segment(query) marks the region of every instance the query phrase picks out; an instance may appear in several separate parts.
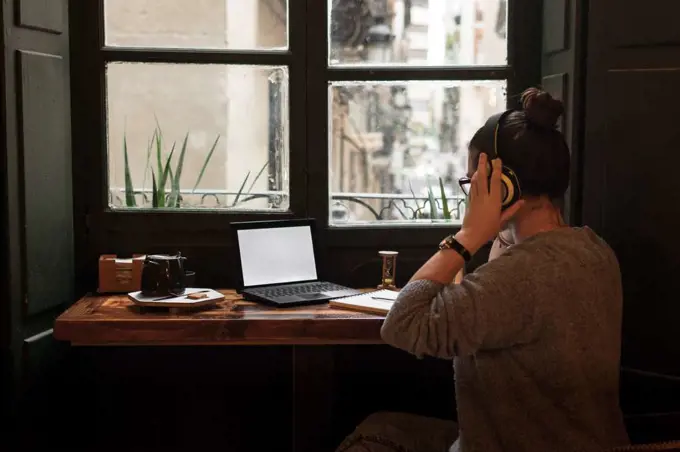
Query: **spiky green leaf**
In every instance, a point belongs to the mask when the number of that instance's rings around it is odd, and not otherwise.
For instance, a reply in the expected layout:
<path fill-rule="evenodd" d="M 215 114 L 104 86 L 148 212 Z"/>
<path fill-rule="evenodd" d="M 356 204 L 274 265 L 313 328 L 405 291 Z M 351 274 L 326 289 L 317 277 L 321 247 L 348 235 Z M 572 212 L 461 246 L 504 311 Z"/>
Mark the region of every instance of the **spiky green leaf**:
<path fill-rule="evenodd" d="M 248 172 L 240 187 L 239 191 L 238 191 L 234 200 L 232 204 L 232 207 L 236 206 L 247 182 L 251 173 L 248 170 Z"/>
<path fill-rule="evenodd" d="M 157 190 L 157 186 L 155 176 L 153 169 L 151 169 L 152 177 L 152 207 L 155 208 L 159 207 Z"/>
<path fill-rule="evenodd" d="M 200 171 L 192 191 L 195 191 L 200 183 L 208 165 L 213 155 L 220 138 L 220 135 L 218 134 L 205 160 Z"/>
<path fill-rule="evenodd" d="M 136 203 L 129 162 L 126 132 L 123 139 L 124 157 L 125 188 L 125 198 L 127 207 L 136 207 Z"/>
<path fill-rule="evenodd" d="M 428 199 L 430 211 L 430 218 L 435 220 L 438 216 L 437 209 L 437 204 L 433 194 L 432 188 L 429 185 L 429 181 L 428 183 L 428 189 L 427 187 L 428 195 Z"/>
<path fill-rule="evenodd" d="M 168 198 L 167 207 L 175 208 L 179 207 L 180 194 L 178 189 L 177 191 L 175 182 L 176 178 L 171 167 L 168 173 L 168 178 L 170 183 L 171 189 Z"/>
<path fill-rule="evenodd" d="M 451 213 L 449 210 L 448 202 L 444 185 L 443 181 L 441 177 L 439 177 L 440 195 L 441 195 L 443 214 L 443 218 L 446 220 L 451 220 Z"/>
<path fill-rule="evenodd" d="M 146 156 L 146 161 L 144 171 L 144 175 L 142 184 L 142 188 L 146 189 L 146 178 L 148 173 L 150 169 L 151 159 L 153 146 L 155 141 L 156 133 L 155 128 L 152 136 L 147 145 Z"/>
<path fill-rule="evenodd" d="M 269 161 L 267 161 L 260 170 L 257 174 L 253 181 L 250 185 L 246 193 L 247 194 L 251 193 L 251 192 L 254 187 L 256 183 L 264 172 L 264 170 L 268 167 L 269 163 Z"/>

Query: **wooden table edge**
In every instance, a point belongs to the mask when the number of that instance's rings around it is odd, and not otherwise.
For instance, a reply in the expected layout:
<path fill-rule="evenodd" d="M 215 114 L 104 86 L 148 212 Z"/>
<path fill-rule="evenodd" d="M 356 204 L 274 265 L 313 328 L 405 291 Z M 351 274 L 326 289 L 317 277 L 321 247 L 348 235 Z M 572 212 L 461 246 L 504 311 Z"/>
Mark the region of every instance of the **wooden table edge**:
<path fill-rule="evenodd" d="M 386 345 L 384 341 L 380 340 L 345 340 L 325 341 L 283 340 L 279 341 L 271 340 L 235 341 L 210 342 L 192 341 L 185 342 L 175 341 L 143 342 L 119 342 L 105 341 L 101 342 L 93 341 L 72 341 L 57 339 L 61 341 L 67 342 L 74 347 L 181 347 L 185 346 L 208 347 L 212 346 L 223 347 L 241 347 L 248 346 L 256 347 L 279 346 L 309 346 L 314 347 L 354 345 Z"/>
<path fill-rule="evenodd" d="M 292 309 L 272 307 L 269 315 L 267 309 L 256 303 L 240 300 L 236 301 L 244 311 L 242 316 L 224 315 L 194 317 L 182 313 L 159 316 L 154 314 L 134 316 L 117 316 L 114 308 L 112 316 L 109 308 L 109 316 L 101 315 L 99 311 L 110 297 L 124 297 L 124 294 L 114 295 L 87 294 L 64 311 L 55 321 L 53 335 L 55 339 L 76 346 L 185 346 L 292 345 L 326 345 L 383 344 L 379 331 L 386 316 L 354 312 L 347 310 L 313 305 Z M 224 288 L 221 292 L 234 297 L 234 292 Z M 319 317 L 314 317 L 315 309 L 319 309 Z M 294 315 L 298 309 L 301 315 Z"/>

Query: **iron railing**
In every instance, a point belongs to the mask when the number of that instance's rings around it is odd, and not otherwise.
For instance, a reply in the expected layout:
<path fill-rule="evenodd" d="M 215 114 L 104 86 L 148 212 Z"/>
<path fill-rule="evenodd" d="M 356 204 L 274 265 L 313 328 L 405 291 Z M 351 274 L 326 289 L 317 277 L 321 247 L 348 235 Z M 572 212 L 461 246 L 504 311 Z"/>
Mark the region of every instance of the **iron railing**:
<path fill-rule="evenodd" d="M 356 219 L 365 219 L 367 214 L 373 217 L 375 221 L 401 220 L 406 221 L 424 219 L 448 219 L 459 222 L 464 214 L 465 197 L 463 193 L 457 193 L 446 198 L 447 212 L 444 212 L 444 203 L 441 197 L 417 196 L 410 194 L 388 193 L 337 193 L 331 193 L 330 202 L 330 210 L 334 222 L 351 222 Z M 251 211 L 258 210 L 281 211 L 287 208 L 288 193 L 283 191 L 254 191 L 244 194 L 235 191 L 215 189 L 204 189 L 190 190 L 180 190 L 180 207 L 198 209 L 222 209 Z M 109 192 L 109 205 L 114 208 L 126 208 L 124 188 L 112 188 Z M 151 208 L 152 189 L 135 189 L 133 191 L 137 207 Z M 262 200 L 266 200 L 264 206 Z"/>

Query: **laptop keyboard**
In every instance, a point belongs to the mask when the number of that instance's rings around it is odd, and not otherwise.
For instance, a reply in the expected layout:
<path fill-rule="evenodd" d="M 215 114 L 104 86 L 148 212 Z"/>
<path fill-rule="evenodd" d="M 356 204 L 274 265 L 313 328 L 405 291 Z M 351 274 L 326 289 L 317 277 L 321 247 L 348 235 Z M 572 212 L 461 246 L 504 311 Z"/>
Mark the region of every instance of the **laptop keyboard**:
<path fill-rule="evenodd" d="M 266 288 L 250 289 L 248 290 L 252 293 L 270 298 L 285 296 L 298 295 L 340 290 L 346 290 L 346 287 L 331 283 L 325 282 L 314 282 L 312 283 L 307 283 L 297 284 Z"/>

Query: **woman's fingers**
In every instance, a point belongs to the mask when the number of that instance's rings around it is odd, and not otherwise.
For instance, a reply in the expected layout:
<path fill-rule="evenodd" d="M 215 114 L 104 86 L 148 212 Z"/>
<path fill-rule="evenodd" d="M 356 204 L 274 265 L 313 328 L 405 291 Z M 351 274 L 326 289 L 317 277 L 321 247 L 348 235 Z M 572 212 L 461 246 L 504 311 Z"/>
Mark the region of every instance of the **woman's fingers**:
<path fill-rule="evenodd" d="M 488 176 L 489 178 L 487 163 L 488 165 L 488 158 L 487 153 L 481 152 L 479 157 L 477 170 L 478 178 L 477 185 L 478 183 L 478 189 L 480 193 L 488 193 Z"/>
<path fill-rule="evenodd" d="M 477 168 L 473 175 L 471 179 L 471 200 L 473 196 L 482 195 L 488 193 L 488 173 L 487 166 L 488 158 L 485 153 L 480 153 Z"/>
<path fill-rule="evenodd" d="M 470 187 L 470 192 L 469 194 L 470 200 L 476 198 L 478 189 L 478 183 L 479 175 L 478 171 L 475 171 L 472 176 L 471 178 Z"/>
<path fill-rule="evenodd" d="M 497 158 L 492 161 L 492 172 L 490 184 L 490 190 L 489 192 L 493 199 L 501 202 L 501 183 L 502 163 L 500 159 L 501 158 Z"/>
<path fill-rule="evenodd" d="M 489 166 L 488 156 L 484 153 L 480 153 L 477 169 L 473 175 L 471 182 L 471 193 L 480 194 L 489 194 L 496 200 L 501 201 L 501 185 L 502 163 L 499 158 L 493 159 Z M 491 168 L 491 175 L 489 175 L 489 168 Z"/>

